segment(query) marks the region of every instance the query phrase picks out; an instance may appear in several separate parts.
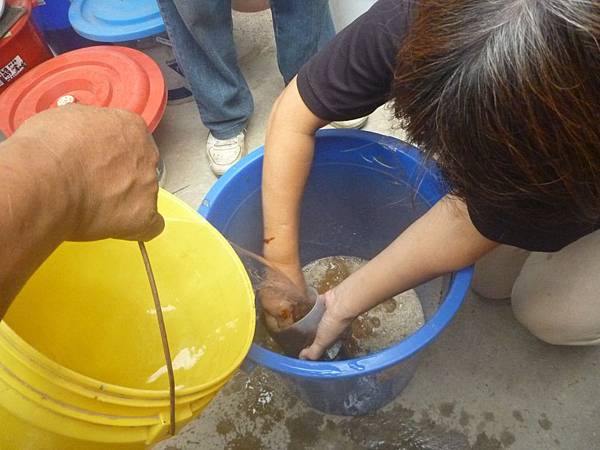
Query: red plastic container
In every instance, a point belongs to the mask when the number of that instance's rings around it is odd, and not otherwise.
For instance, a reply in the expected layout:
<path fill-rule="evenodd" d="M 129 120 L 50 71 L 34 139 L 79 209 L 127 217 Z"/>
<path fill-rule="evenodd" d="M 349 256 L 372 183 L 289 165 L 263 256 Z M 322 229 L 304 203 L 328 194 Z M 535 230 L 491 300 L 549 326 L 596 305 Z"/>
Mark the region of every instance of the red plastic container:
<path fill-rule="evenodd" d="M 27 11 L 21 18 L 19 18 L 4 37 L 0 39 L 0 93 L 6 89 L 12 82 L 21 77 L 24 73 L 52 57 L 50 50 L 31 20 L 31 12 L 34 0 L 9 0 L 5 3 L 9 6 L 25 7 Z"/>
<path fill-rule="evenodd" d="M 152 59 L 140 51 L 124 47 L 112 46 L 97 46 L 75 50 L 62 54 L 40 65 L 23 76 L 10 86 L 0 97 L 0 130 L 9 137 L 23 121 L 41 111 L 74 102 L 89 105 L 121 108 L 137 113 L 144 119 L 150 131 L 154 131 L 164 113 L 166 105 L 166 88 L 164 79 L 159 67 Z"/>

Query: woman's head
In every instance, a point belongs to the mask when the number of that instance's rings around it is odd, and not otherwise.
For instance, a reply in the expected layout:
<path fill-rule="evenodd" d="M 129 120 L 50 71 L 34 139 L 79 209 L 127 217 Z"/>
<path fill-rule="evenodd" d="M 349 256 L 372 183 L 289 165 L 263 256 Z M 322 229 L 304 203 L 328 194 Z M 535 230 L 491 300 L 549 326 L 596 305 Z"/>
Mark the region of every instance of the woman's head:
<path fill-rule="evenodd" d="M 396 114 L 403 122 L 411 139 L 429 154 L 435 156 L 454 193 L 463 198 L 474 208 L 492 208 L 505 217 L 529 215 L 540 227 L 563 222 L 583 221 L 596 222 L 600 220 L 600 2 L 596 0 L 415 0 L 415 17 L 409 34 L 398 55 L 394 86 Z"/>

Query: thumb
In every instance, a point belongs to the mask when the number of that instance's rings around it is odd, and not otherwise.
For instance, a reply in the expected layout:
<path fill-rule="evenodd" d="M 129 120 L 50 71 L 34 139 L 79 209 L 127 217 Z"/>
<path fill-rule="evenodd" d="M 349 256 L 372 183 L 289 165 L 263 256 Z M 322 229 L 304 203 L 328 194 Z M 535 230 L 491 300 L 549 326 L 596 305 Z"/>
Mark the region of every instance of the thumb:
<path fill-rule="evenodd" d="M 316 337 L 312 344 L 308 347 L 302 350 L 299 356 L 300 359 L 311 360 L 316 360 L 320 359 L 323 354 L 331 345 L 335 343 L 340 334 L 336 333 L 332 333 L 323 329 L 323 322 L 319 326 Z"/>
<path fill-rule="evenodd" d="M 341 319 L 331 312 L 331 309 L 327 309 L 318 326 L 316 335 L 312 344 L 308 347 L 302 350 L 299 356 L 302 359 L 318 360 L 327 349 L 337 341 L 344 332 L 351 324 L 353 318 Z"/>
<path fill-rule="evenodd" d="M 165 226 L 165 222 L 163 217 L 156 211 L 151 217 L 144 228 L 140 233 L 137 239 L 143 241 L 148 241 L 159 235 L 163 230 Z"/>
<path fill-rule="evenodd" d="M 324 352 L 325 349 L 322 348 L 314 344 L 302 350 L 299 355 L 299 359 L 304 360 L 316 360 L 320 359 L 320 358 Z"/>

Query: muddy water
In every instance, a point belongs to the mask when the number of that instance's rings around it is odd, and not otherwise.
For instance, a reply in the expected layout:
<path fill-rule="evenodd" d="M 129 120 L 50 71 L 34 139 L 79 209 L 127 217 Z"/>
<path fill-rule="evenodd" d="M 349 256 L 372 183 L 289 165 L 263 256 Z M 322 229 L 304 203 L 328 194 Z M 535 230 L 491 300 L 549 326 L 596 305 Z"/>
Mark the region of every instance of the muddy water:
<path fill-rule="evenodd" d="M 314 299 L 309 298 L 306 292 L 300 289 L 284 274 L 270 262 L 263 257 L 241 247 L 229 240 L 230 244 L 238 254 L 242 260 L 251 280 L 255 293 L 263 299 L 267 298 L 276 299 L 280 301 L 285 301 L 287 305 L 279 310 L 277 317 L 272 317 L 271 325 L 272 329 L 277 329 L 284 328 L 291 325 L 306 315 L 314 303 Z"/>
<path fill-rule="evenodd" d="M 398 342 L 418 330 L 424 324 L 424 316 L 421 304 L 415 291 L 409 290 L 386 301 L 360 316 L 352 323 L 351 334 L 343 338 L 340 359 L 344 359 L 362 356 L 384 349 Z M 335 256 L 320 259 L 307 264 L 303 269 L 304 274 L 307 284 L 314 287 L 321 294 L 336 286 L 351 274 L 360 268 L 366 261 L 356 257 L 344 256 Z M 276 352 L 282 353 L 281 349 L 268 334 L 260 322 L 255 337 L 255 341 L 264 347 Z"/>

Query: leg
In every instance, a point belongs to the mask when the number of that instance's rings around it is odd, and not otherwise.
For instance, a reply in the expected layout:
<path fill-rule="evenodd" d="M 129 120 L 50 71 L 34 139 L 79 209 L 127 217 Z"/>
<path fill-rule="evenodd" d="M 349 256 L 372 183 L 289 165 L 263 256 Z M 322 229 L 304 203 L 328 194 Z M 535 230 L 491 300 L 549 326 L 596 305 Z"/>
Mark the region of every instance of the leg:
<path fill-rule="evenodd" d="M 244 129 L 249 118 L 253 111 L 253 102 L 249 88 L 238 66 L 232 31 L 231 0 L 157 0 L 170 38 L 174 46 L 175 56 L 189 83 L 197 103 L 203 123 L 217 139 L 228 139 L 234 137 Z"/>
<path fill-rule="evenodd" d="M 476 263 L 472 286 L 473 291 L 483 297 L 491 299 L 505 299 L 510 298 L 513 286 L 529 253 L 528 251 L 514 247 L 502 245 L 484 257 Z"/>
<path fill-rule="evenodd" d="M 600 281 L 597 276 L 600 271 L 600 231 L 585 237 L 556 253 L 534 253 L 527 260 L 514 286 L 512 300 L 513 311 L 518 321 L 540 339 L 551 344 L 564 345 L 600 345 Z"/>
<path fill-rule="evenodd" d="M 329 7 L 328 0 L 271 0 L 271 6 L 277 49 L 278 66 L 286 84 L 294 77 L 303 64 L 332 38 L 335 33 Z"/>

